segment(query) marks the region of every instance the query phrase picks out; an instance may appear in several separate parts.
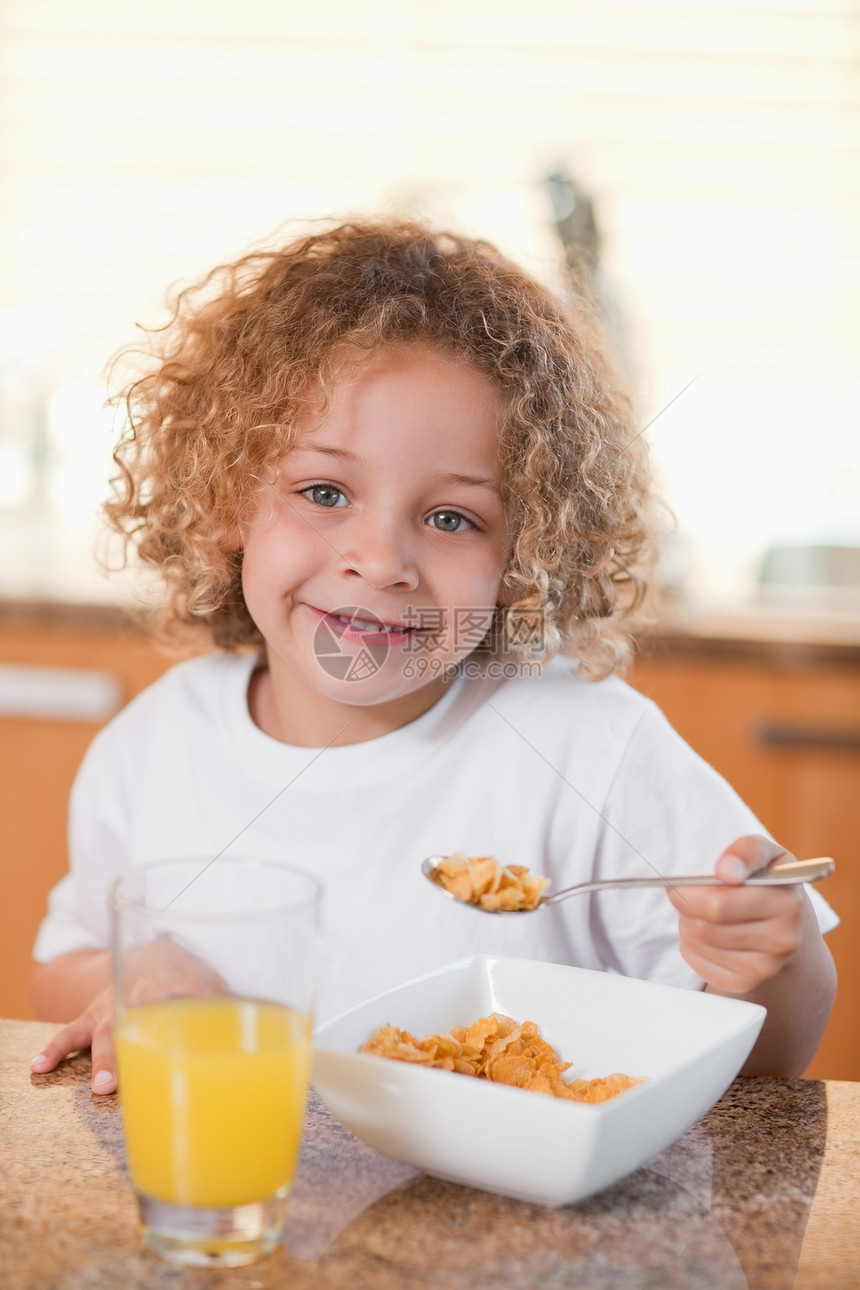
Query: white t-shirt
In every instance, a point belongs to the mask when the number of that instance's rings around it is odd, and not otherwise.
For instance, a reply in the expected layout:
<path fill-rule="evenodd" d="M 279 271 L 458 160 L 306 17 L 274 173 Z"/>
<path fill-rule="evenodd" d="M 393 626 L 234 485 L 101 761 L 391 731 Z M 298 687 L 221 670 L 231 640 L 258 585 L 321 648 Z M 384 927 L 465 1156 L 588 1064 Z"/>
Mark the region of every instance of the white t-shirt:
<path fill-rule="evenodd" d="M 322 750 L 285 745 L 261 732 L 249 715 L 247 693 L 254 657 L 214 653 L 179 664 L 128 705 L 93 741 L 77 777 L 70 803 L 70 872 L 53 891 L 33 952 L 38 961 L 109 943 L 108 895 L 112 881 L 132 865 L 179 856 L 252 855 L 289 862 L 313 871 L 324 881 L 324 968 L 316 1015 L 318 1023 L 404 980 L 477 952 L 555 961 L 693 988 L 703 984 L 679 954 L 676 915 L 662 889 L 624 890 L 579 896 L 523 918 L 493 918 L 443 898 L 420 874 L 422 858 L 445 853 L 492 854 L 550 877 L 553 891 L 590 878 L 710 870 L 725 846 L 741 835 L 765 830 L 720 776 L 684 743 L 653 704 L 618 679 L 585 683 L 570 660 L 556 659 L 537 677 L 459 676 L 431 710 L 399 730 L 365 743 Z M 810 891 L 824 932 L 838 922 L 826 902 Z"/>

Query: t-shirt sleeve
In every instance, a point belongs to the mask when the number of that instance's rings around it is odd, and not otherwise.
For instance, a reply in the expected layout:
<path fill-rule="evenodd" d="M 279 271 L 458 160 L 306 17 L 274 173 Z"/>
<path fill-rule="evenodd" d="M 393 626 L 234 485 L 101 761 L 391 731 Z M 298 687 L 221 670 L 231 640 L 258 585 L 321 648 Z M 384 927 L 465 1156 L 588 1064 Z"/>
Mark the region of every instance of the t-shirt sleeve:
<path fill-rule="evenodd" d="M 116 759 L 110 753 L 111 735 L 109 726 L 98 735 L 85 756 L 74 783 L 69 803 L 69 871 L 49 894 L 47 912 L 38 930 L 32 957 L 39 962 L 48 962 L 63 954 L 78 950 L 107 948 L 110 942 L 110 888 L 125 866 L 124 829 L 121 818 L 121 804 Z"/>
<path fill-rule="evenodd" d="M 604 824 L 596 862 L 596 877 L 614 877 L 711 871 L 724 848 L 741 836 L 753 834 L 772 836 L 723 778 L 682 740 L 655 706 L 649 702 L 631 736 L 610 787 L 602 813 Z M 647 888 L 639 892 L 600 892 L 593 905 L 593 934 L 607 968 L 630 976 L 694 988 L 704 984 L 679 953 L 676 914 L 661 888 Z M 807 887 L 822 933 L 831 930 L 839 920 L 819 893 Z M 696 900 L 693 887 L 688 899 Z"/>

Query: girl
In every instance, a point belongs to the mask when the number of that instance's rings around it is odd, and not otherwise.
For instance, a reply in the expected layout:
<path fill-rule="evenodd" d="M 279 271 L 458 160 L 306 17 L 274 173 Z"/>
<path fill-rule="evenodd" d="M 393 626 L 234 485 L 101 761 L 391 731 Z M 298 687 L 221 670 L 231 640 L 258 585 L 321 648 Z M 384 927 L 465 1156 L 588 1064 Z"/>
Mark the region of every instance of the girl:
<path fill-rule="evenodd" d="M 36 945 L 35 1000 L 41 1017 L 67 1023 L 33 1064 L 47 1071 L 70 1051 L 92 1044 L 94 1092 L 115 1089 L 108 979 L 108 890 L 128 866 L 175 855 L 255 854 L 297 862 L 326 881 L 326 965 L 319 1020 L 421 972 L 476 951 L 541 958 L 735 995 L 767 1004 L 768 1018 L 745 1071 L 799 1075 L 815 1052 L 832 1004 L 836 978 L 822 935 L 836 920 L 816 892 L 739 886 L 746 873 L 785 855 L 725 783 L 676 736 L 654 706 L 612 675 L 627 659 L 633 617 L 646 591 L 654 521 L 644 451 L 593 327 L 487 245 L 402 222 L 340 226 L 220 269 L 182 295 L 151 370 L 127 391 L 128 428 L 115 454 L 120 474 L 107 517 L 165 581 L 167 626 L 198 629 L 218 649 L 175 666 L 98 735 L 76 780 L 70 811 L 70 874 L 55 888 Z M 694 892 L 603 892 L 517 919 L 492 919 L 438 898 L 420 875 L 423 857 L 457 850 L 525 863 L 560 888 L 589 877 L 717 868 L 721 884 Z"/>

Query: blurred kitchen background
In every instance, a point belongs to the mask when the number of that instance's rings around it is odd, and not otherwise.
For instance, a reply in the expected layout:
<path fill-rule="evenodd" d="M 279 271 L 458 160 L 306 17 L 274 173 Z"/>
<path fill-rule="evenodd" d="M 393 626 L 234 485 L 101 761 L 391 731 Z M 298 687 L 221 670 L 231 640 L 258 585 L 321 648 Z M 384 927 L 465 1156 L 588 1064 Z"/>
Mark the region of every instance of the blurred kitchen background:
<path fill-rule="evenodd" d="M 113 422 L 104 405 L 103 369 L 112 351 L 164 316 L 166 290 L 248 247 L 296 230 L 313 217 L 380 210 L 414 214 L 489 237 L 552 284 L 564 286 L 564 190 L 551 174 L 573 178 L 580 201 L 591 202 L 599 239 L 599 285 L 679 529 L 667 550 L 666 577 L 692 605 L 734 605 L 755 596 L 762 560 L 771 545 L 860 545 L 860 10 L 855 0 L 449 0 L 321 0 L 310 6 L 294 0 L 147 0 L 5 0 L 0 16 L 0 592 L 107 598 L 122 592 L 100 576 L 90 558 L 94 513 L 105 489 Z"/>
<path fill-rule="evenodd" d="M 680 733 L 729 779 L 780 841 L 800 856 L 835 855 L 838 869 L 822 888 L 843 919 L 829 938 L 840 971 L 840 999 L 811 1074 L 860 1080 L 860 966 L 855 939 L 860 913 L 860 350 L 860 0 L 314 0 L 74 0 L 5 0 L 0 8 L 0 838 L 0 1016 L 29 1016 L 30 949 L 49 887 L 65 872 L 65 804 L 78 763 L 99 725 L 169 664 L 120 609 L 140 596 L 133 577 L 105 578 L 92 555 L 116 427 L 106 407 L 105 366 L 114 352 L 166 317 L 165 292 L 243 251 L 301 231 L 313 219 L 381 211 L 417 216 L 491 239 L 561 292 L 570 289 L 569 260 L 585 260 L 678 525 L 662 553 L 667 617 L 637 655 L 630 681 L 658 701 Z"/>

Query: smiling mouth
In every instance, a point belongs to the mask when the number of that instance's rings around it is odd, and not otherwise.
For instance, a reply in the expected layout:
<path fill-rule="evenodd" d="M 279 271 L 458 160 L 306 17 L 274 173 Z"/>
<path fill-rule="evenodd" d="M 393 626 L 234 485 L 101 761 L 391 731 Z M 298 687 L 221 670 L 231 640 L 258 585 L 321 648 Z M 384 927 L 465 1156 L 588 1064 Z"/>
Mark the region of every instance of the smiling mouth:
<path fill-rule="evenodd" d="M 387 622 L 374 616 L 348 612 L 326 611 L 308 603 L 307 607 L 320 619 L 328 623 L 329 627 L 336 635 L 354 639 L 360 639 L 369 644 L 377 642 L 381 645 L 387 645 L 406 640 L 416 634 L 423 634 L 426 629 L 401 623 Z"/>
<path fill-rule="evenodd" d="M 336 613 L 327 613 L 327 617 L 341 623 L 352 630 L 364 633 L 396 633 L 405 634 L 411 632 L 413 628 L 405 625 L 385 623 L 377 619 L 370 619 L 353 616 L 348 616 Z"/>

